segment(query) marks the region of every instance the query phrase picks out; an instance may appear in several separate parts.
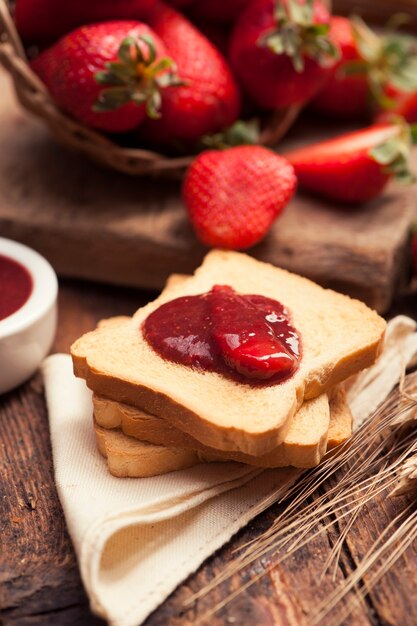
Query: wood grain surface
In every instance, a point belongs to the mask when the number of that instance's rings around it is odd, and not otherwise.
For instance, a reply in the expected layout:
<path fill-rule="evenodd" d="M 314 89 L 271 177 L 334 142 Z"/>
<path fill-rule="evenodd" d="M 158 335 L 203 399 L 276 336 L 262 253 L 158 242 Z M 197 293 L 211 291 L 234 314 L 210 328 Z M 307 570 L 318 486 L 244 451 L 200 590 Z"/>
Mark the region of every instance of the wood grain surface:
<path fill-rule="evenodd" d="M 161 288 L 170 272 L 191 273 L 200 263 L 206 249 L 198 243 L 189 225 L 179 191 L 179 182 L 135 178 L 106 170 L 56 144 L 42 123 L 22 111 L 17 105 L 4 72 L 0 72 L 0 234 L 26 243 L 48 258 L 59 274 L 145 288 Z M 254 256 L 311 278 L 322 285 L 334 288 L 360 298 L 379 311 L 387 309 L 397 288 L 404 282 L 407 270 L 406 255 L 413 210 L 417 210 L 416 190 L 391 187 L 383 197 L 360 208 L 340 207 L 298 193 L 263 241 L 249 252 Z M 340 128 L 315 120 L 300 124 L 287 142 L 286 146 L 337 134 Z"/>
<path fill-rule="evenodd" d="M 175 183 L 142 182 L 106 172 L 54 145 L 42 125 L 17 110 L 4 77 L 0 73 L 0 234 L 27 241 L 52 258 L 61 274 L 157 288 L 171 271 L 189 272 L 205 251 L 195 242 L 187 226 Z M 39 376 L 15 391 L 0 398 L 0 626 L 98 626 L 105 623 L 91 615 L 54 485 L 46 408 Z M 184 600 L 222 570 L 236 548 L 258 535 L 271 524 L 281 508 L 274 506 L 257 518 L 190 576 L 146 622 L 146 626 L 194 626 L 205 610 L 258 573 L 268 570 L 268 574 L 209 621 L 212 626 L 309 626 L 310 611 L 349 573 L 403 505 L 403 500 L 381 495 L 363 510 L 343 548 L 335 584 L 327 575 L 319 585 L 320 572 L 339 529 L 324 533 L 284 563 L 274 567 L 274 555 L 259 561 L 190 609 L 184 610 Z M 351 216 L 340 212 L 342 229 L 337 234 L 329 225 L 328 215 L 334 219 L 333 207 L 316 207 L 313 214 L 302 208 L 299 217 L 287 217 L 254 253 L 301 272 L 302 263 L 313 278 L 359 295 L 383 309 L 389 303 L 404 266 L 405 243 L 410 219 L 410 196 L 401 198 L 395 209 L 389 195 L 380 207 L 360 214 L 354 231 L 350 230 Z M 71 342 L 82 333 L 93 328 L 100 318 L 131 313 L 154 296 L 149 292 L 64 280 L 60 285 L 59 326 L 53 351 L 67 351 Z M 417 622 L 417 547 L 412 545 L 356 611 L 344 622 L 344 626 L 415 626 Z M 355 4 L 382 22 L 392 13 L 392 2 L 373 0 Z M 417 318 L 417 296 L 410 295 L 395 301 L 390 314 L 405 313 Z M 318 223 L 311 240 L 299 242 L 307 220 Z M 395 6 L 417 15 L 415 0 L 401 0 Z M 352 11 L 352 0 L 340 0 L 335 3 L 338 10 Z M 333 260 L 342 243 L 342 273 Z M 95 209 L 93 221 L 86 219 L 93 205 Z M 333 626 L 331 616 L 320 626 Z M 373 232 L 370 257 L 368 232 Z M 136 230 L 139 215 L 140 237 Z"/>
<path fill-rule="evenodd" d="M 74 553 L 67 532 L 54 485 L 46 410 L 39 378 L 35 378 L 19 389 L 0 398 L 0 625 L 5 626 L 95 626 L 104 623 L 91 615 L 79 576 Z M 146 626 L 194 626 L 197 620 L 215 601 L 224 598 L 228 591 L 237 588 L 257 573 L 272 567 L 263 578 L 209 621 L 212 626 L 309 626 L 309 616 L 319 600 L 325 597 L 335 585 L 327 575 L 319 585 L 321 569 L 335 539 L 335 530 L 323 534 L 284 563 L 273 568 L 274 556 L 258 560 L 249 568 L 187 611 L 183 607 L 184 600 L 219 572 L 231 557 L 232 551 L 268 527 L 280 509 L 275 506 L 254 520 L 225 547 L 220 550 L 170 596 L 166 602 L 146 620 Z M 152 297 L 151 293 L 126 289 L 66 281 L 61 284 L 59 303 L 59 329 L 53 351 L 67 351 L 71 342 L 82 333 L 93 328 L 99 319 L 118 314 L 129 314 Z M 378 585 L 366 601 L 344 622 L 345 626 L 414 626 L 417 622 L 417 573 L 416 546 L 412 546 Z M 402 499 L 390 499 L 384 494 L 364 509 L 344 546 L 337 576 L 339 581 L 348 574 L 403 504 Z M 412 295 L 396 303 L 397 310 L 417 317 L 417 301 Z M 331 626 L 333 619 L 330 615 L 322 626 Z"/>

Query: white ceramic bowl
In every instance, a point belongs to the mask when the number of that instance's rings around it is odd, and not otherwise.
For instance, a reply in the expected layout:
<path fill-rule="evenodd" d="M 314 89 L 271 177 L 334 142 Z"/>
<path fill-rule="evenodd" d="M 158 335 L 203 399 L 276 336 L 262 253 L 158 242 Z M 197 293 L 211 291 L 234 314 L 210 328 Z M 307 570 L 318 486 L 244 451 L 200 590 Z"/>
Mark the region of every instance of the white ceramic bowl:
<path fill-rule="evenodd" d="M 0 237 L 0 254 L 16 261 L 25 267 L 31 275 L 33 283 L 32 291 L 28 299 L 21 308 L 11 315 L 0 321 L 0 394 L 12 389 L 28 379 L 36 370 L 42 360 L 50 350 L 56 332 L 57 312 L 57 300 L 58 284 L 56 274 L 50 265 L 43 257 L 33 250 L 19 243 Z"/>

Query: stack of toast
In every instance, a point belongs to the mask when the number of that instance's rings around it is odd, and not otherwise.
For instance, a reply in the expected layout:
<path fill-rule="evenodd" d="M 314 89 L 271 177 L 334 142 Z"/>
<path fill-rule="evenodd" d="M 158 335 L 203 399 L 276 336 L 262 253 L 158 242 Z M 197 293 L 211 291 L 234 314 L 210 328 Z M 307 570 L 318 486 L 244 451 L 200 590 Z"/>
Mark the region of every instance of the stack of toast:
<path fill-rule="evenodd" d="M 95 434 L 100 452 L 106 457 L 110 472 L 117 476 L 145 477 L 185 468 L 202 462 L 231 460 L 262 468 L 287 467 L 311 468 L 318 464 L 326 452 L 348 439 L 351 433 L 351 415 L 346 402 L 343 381 L 372 364 L 380 353 L 386 322 L 361 302 L 319 286 L 308 280 L 240 253 L 215 250 L 208 254 L 193 276 L 173 276 L 157 299 L 137 311 L 131 318 L 121 317 L 103 321 L 95 330 L 81 337 L 71 348 L 75 374 L 84 379 L 93 392 Z M 292 322 L 301 336 L 302 356 L 298 370 L 287 380 L 267 386 L 246 385 L 215 372 L 210 372 L 163 359 L 143 337 L 142 326 L 146 317 L 164 303 L 181 297 L 207 293 L 215 285 L 229 285 L 242 294 L 257 294 L 280 301 L 290 311 Z"/>

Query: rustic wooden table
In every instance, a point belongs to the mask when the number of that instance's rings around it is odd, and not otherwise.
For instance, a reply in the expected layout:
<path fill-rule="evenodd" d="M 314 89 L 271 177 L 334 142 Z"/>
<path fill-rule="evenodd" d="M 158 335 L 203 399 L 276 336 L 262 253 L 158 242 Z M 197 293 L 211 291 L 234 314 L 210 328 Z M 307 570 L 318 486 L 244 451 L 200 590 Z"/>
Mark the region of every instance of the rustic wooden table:
<path fill-rule="evenodd" d="M 90 613 L 54 484 L 47 417 L 40 379 L 36 376 L 32 381 L 0 399 L 0 620 L 2 626 L 96 625 L 103 623 Z M 273 568 L 259 581 L 210 621 L 213 626 L 225 626 L 232 623 L 241 626 L 287 625 L 308 626 L 310 609 L 335 586 L 329 576 L 317 585 L 322 566 L 334 539 L 333 531 L 321 536 L 284 563 Z M 152 293 L 92 284 L 66 281 L 61 283 L 59 305 L 59 328 L 53 351 L 67 351 L 71 342 L 82 333 L 92 328 L 100 318 L 120 314 L 129 314 L 152 297 Z M 413 626 L 417 623 L 417 546 L 413 546 L 397 563 L 360 607 L 345 623 L 357 626 L 370 624 Z M 196 591 L 225 565 L 235 547 L 256 536 L 271 523 L 277 513 L 276 505 L 257 518 L 228 545 L 216 553 L 169 598 L 146 622 L 146 626 L 191 626 L 213 599 L 201 601 L 189 611 L 183 612 L 182 602 L 191 591 Z M 369 505 L 360 516 L 343 550 L 338 575 L 339 581 L 347 575 L 401 506 L 401 500 L 381 497 Z M 255 562 L 251 567 L 214 592 L 217 600 L 272 562 L 272 557 Z M 417 296 L 410 296 L 397 303 L 395 312 L 401 311 L 417 318 Z M 330 616 L 324 626 L 333 623 Z"/>

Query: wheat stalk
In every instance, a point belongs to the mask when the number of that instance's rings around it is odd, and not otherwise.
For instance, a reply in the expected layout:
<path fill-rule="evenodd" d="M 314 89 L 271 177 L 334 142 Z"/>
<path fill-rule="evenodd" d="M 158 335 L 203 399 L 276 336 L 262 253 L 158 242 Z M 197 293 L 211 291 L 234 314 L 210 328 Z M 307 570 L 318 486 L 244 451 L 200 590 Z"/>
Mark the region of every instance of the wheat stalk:
<path fill-rule="evenodd" d="M 404 378 L 400 385 L 374 414 L 355 432 L 350 441 L 339 447 L 338 454 L 328 456 L 318 468 L 300 474 L 300 479 L 283 496 L 273 494 L 259 504 L 254 513 L 259 514 L 274 503 L 288 502 L 286 507 L 263 534 L 240 547 L 232 561 L 207 585 L 187 599 L 186 606 L 205 596 L 217 586 L 265 555 L 276 555 L 270 568 L 275 567 L 304 546 L 333 526 L 345 524 L 326 561 L 322 578 L 332 565 L 334 580 L 343 545 L 360 512 L 369 501 L 388 490 L 392 495 L 404 492 L 404 484 L 408 485 L 407 491 L 417 486 L 417 439 L 411 426 L 417 419 L 417 400 L 414 391 L 417 380 L 417 373 Z M 340 611 L 340 623 L 380 579 L 416 537 L 417 532 L 415 528 L 416 514 L 411 512 L 414 503 L 410 503 L 393 521 L 370 549 L 360 564 L 325 601 L 311 618 L 311 624 L 319 624 L 325 615 L 334 609 L 351 590 L 355 589 L 356 599 Z M 204 622 L 268 572 L 264 569 L 201 616 L 199 623 Z M 402 520 L 401 525 L 389 536 L 390 531 Z M 318 493 L 318 489 L 324 487 L 324 493 Z M 367 574 L 366 584 L 362 581 Z M 364 587 L 357 587 L 362 582 Z"/>
<path fill-rule="evenodd" d="M 408 458 L 401 467 L 398 473 L 399 482 L 398 483 L 393 491 L 393 495 L 401 495 L 411 493 L 415 493 L 417 496 L 417 453 Z"/>

